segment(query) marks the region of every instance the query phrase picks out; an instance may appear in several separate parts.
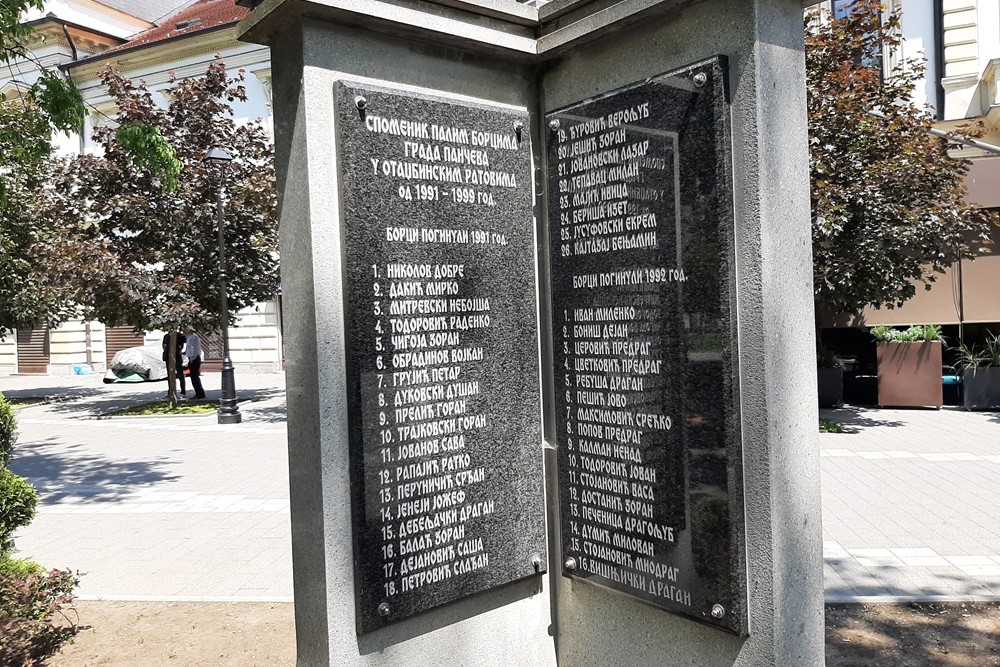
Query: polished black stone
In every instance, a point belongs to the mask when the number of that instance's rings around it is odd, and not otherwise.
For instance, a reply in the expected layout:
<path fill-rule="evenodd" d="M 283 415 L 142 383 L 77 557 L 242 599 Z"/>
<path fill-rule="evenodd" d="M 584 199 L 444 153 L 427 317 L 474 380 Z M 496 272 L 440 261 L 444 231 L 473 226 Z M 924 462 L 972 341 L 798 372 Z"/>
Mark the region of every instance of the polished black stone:
<path fill-rule="evenodd" d="M 746 631 L 746 582 L 735 316 L 735 281 L 728 117 L 724 60 L 714 59 L 561 109 L 547 116 L 548 198 L 563 574 L 627 594 L 650 604 L 739 634 Z"/>
<path fill-rule="evenodd" d="M 340 164 L 349 390 L 349 420 L 357 630 L 361 633 L 478 592 L 543 572 L 546 564 L 538 369 L 531 168 L 526 115 L 502 108 L 459 103 L 373 87 L 340 84 L 336 90 L 337 158 Z"/>

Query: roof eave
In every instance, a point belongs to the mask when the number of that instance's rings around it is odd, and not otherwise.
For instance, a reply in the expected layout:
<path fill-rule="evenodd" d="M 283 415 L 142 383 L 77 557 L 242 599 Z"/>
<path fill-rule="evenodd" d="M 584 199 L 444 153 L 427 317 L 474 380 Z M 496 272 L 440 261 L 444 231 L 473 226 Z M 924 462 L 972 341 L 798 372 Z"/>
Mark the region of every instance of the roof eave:
<path fill-rule="evenodd" d="M 81 66 L 91 64 L 105 60 L 111 60 L 126 54 L 133 54 L 140 51 L 162 45 L 184 40 L 184 39 L 207 35 L 234 27 L 238 24 L 238 20 L 197 31 L 179 34 L 155 41 L 135 45 L 135 46 L 118 49 L 112 52 L 104 52 L 60 66 L 66 71 Z"/>

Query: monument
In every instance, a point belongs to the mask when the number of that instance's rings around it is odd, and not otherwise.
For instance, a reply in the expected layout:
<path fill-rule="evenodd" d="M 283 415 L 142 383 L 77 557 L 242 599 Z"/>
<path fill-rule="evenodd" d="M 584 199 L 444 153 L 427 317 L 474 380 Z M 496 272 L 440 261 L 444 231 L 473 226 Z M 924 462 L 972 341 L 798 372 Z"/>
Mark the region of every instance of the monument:
<path fill-rule="evenodd" d="M 243 39 L 271 46 L 286 326 L 291 503 L 299 665 L 599 665 L 823 665 L 822 561 L 814 383 L 810 374 L 812 304 L 801 3 L 796 0 L 440 0 L 245 0 L 255 8 L 241 26 Z"/>

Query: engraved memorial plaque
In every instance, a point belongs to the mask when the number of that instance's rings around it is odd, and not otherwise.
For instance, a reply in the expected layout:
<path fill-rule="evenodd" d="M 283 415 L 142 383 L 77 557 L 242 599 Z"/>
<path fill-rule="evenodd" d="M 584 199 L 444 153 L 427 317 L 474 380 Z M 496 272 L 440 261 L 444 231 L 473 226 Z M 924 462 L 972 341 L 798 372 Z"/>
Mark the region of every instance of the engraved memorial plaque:
<path fill-rule="evenodd" d="M 369 86 L 339 84 L 335 92 L 338 161 L 342 178 L 346 326 L 348 330 L 349 418 L 357 631 L 364 634 L 419 612 L 544 571 L 546 565 L 538 370 L 531 156 L 526 114 L 503 107 L 461 103 Z"/>
<path fill-rule="evenodd" d="M 736 633 L 746 633 L 745 530 L 738 400 L 731 166 L 724 61 L 717 59 L 638 83 L 547 115 L 550 244 L 563 575 L 601 585 L 651 604 Z"/>

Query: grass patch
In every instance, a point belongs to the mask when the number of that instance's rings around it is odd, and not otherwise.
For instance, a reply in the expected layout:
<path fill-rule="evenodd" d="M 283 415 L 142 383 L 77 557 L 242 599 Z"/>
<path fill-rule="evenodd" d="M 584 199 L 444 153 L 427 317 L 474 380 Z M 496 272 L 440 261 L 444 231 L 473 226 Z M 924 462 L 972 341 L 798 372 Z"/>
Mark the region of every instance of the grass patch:
<path fill-rule="evenodd" d="M 108 413 L 109 416 L 144 416 L 167 415 L 189 415 L 213 413 L 217 410 L 217 403 L 212 401 L 180 401 L 172 410 L 168 400 L 159 400 L 151 402 L 144 403 Z"/>
<path fill-rule="evenodd" d="M 8 403 L 15 407 L 20 407 L 48 402 L 50 399 L 46 397 L 5 397 Z"/>
<path fill-rule="evenodd" d="M 819 431 L 822 433 L 845 433 L 843 426 L 839 423 L 833 420 L 824 418 L 819 418 Z"/>

